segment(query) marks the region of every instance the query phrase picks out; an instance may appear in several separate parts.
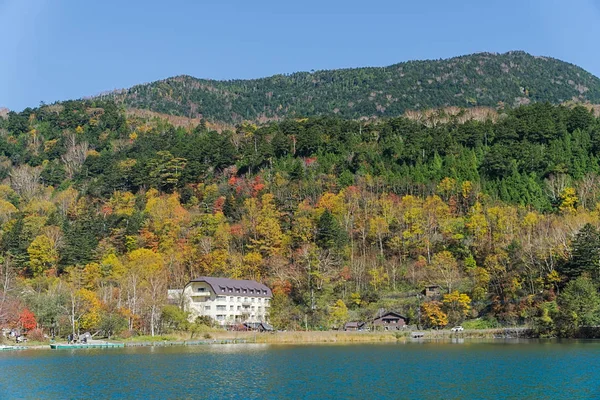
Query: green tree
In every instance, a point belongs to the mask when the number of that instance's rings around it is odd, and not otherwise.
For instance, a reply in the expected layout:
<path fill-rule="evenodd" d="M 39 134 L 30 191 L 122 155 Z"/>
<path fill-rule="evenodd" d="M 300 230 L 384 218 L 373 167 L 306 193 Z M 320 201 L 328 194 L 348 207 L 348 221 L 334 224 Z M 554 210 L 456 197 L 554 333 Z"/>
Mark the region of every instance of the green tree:
<path fill-rule="evenodd" d="M 341 246 L 345 240 L 345 233 L 340 228 L 335 218 L 331 212 L 326 209 L 321 215 L 318 221 L 317 225 L 316 242 L 318 246 L 324 249 L 329 249 Z"/>
<path fill-rule="evenodd" d="M 585 272 L 589 273 L 596 279 L 600 279 L 600 234 L 594 225 L 587 223 L 575 236 L 571 248 L 571 256 L 564 264 L 562 268 L 562 273 L 570 279 L 577 278 Z"/>
<path fill-rule="evenodd" d="M 577 335 L 579 329 L 583 327 L 597 326 L 600 321 L 600 297 L 597 287 L 591 279 L 586 276 L 581 276 L 576 279 L 568 283 L 565 288 L 558 297 L 557 302 L 559 310 L 556 320 L 557 330 L 564 336 L 571 337 Z"/>

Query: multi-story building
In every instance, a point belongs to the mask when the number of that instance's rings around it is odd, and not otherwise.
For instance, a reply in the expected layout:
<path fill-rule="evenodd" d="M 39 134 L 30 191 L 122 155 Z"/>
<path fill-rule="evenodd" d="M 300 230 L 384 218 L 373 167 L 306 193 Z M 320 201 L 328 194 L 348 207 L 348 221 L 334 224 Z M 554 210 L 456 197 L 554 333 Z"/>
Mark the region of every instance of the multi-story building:
<path fill-rule="evenodd" d="M 194 320 L 199 316 L 207 316 L 212 318 L 222 325 L 231 325 L 246 322 L 268 322 L 272 292 L 268 287 L 255 281 L 208 277 L 200 277 L 190 281 L 184 288 L 182 292 L 184 308 L 190 312 L 190 321 Z"/>

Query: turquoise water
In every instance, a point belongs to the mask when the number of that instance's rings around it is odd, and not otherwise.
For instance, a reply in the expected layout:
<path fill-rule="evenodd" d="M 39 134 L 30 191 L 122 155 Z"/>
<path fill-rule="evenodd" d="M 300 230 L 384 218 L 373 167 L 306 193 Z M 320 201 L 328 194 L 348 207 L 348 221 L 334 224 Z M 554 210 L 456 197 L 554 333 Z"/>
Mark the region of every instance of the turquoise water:
<path fill-rule="evenodd" d="M 600 398 L 600 342 L 553 342 L 520 341 L 510 342 L 421 343 L 354 345 L 223 345 L 188 347 L 136 348 L 95 350 L 62 350 L 6 352 L 0 353 L 0 399 L 185 399 L 255 399 L 264 398 L 313 399 L 362 398 L 421 399 L 539 399 L 543 398 L 584 399 Z"/>

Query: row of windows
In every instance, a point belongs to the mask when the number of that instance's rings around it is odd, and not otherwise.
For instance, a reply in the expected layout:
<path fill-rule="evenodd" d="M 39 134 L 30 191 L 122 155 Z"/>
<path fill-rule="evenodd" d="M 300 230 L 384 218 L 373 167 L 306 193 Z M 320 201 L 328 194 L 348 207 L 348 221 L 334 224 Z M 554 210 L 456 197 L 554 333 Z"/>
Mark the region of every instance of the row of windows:
<path fill-rule="evenodd" d="M 235 288 L 219 286 L 220 290 L 224 292 L 233 293 L 233 292 L 237 293 L 241 293 L 260 294 L 267 295 L 267 290 L 254 289 L 240 288 Z"/>
<path fill-rule="evenodd" d="M 225 311 L 227 310 L 227 306 L 223 305 L 217 305 L 216 308 L 217 311 Z M 255 307 L 256 306 L 252 306 L 249 308 L 253 311 L 257 309 L 258 311 L 262 311 L 263 308 L 261 306 Z M 207 305 L 203 307 L 205 311 L 210 311 L 211 309 L 211 305 Z M 240 312 L 242 310 L 242 306 L 238 305 L 236 309 Z M 230 305 L 228 310 L 233 311 L 234 310 L 234 306 Z M 265 306 L 265 311 L 268 307 Z M 244 307 L 245 310 L 249 307 Z"/>
<path fill-rule="evenodd" d="M 233 302 L 234 301 L 241 302 L 239 301 L 250 302 L 256 302 L 260 303 L 263 302 L 263 299 L 264 298 L 258 298 L 250 297 L 252 298 L 244 297 L 242 301 L 242 297 L 238 297 L 236 298 L 230 295 L 229 300 L 229 301 Z M 225 301 L 227 300 L 227 296 L 219 295 L 217 297 L 216 295 L 216 300 L 221 301 Z M 264 302 L 267 303 L 270 301 L 266 298 L 265 297 Z"/>
<path fill-rule="evenodd" d="M 230 320 L 235 320 L 236 318 L 236 316 L 232 315 L 228 315 L 228 316 L 220 314 L 218 315 L 216 315 L 216 320 L 222 321 L 226 319 L 226 318 Z M 259 314 L 258 318 L 264 318 L 264 316 L 260 315 Z M 251 317 L 255 317 L 254 313 L 253 315 L 252 313 Z M 239 318 L 238 316 L 237 318 Z"/>

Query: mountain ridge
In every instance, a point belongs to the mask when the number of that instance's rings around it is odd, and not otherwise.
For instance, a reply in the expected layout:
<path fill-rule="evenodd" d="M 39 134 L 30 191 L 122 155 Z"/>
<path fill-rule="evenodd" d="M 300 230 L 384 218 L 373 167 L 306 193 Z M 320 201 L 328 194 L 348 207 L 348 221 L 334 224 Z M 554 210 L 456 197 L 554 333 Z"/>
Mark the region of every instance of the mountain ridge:
<path fill-rule="evenodd" d="M 110 98 L 131 108 L 145 109 L 166 114 L 230 123 L 248 120 L 263 122 L 293 116 L 309 116 L 335 114 L 349 118 L 391 117 L 402 115 L 406 110 L 421 110 L 429 108 L 485 106 L 490 107 L 511 107 L 532 102 L 549 102 L 555 104 L 571 101 L 586 103 L 600 103 L 600 78 L 571 63 L 544 56 L 534 56 L 522 51 L 512 51 L 502 54 L 485 52 L 435 60 L 414 60 L 381 67 L 363 67 L 280 74 L 260 78 L 223 80 L 203 79 L 184 74 L 99 95 L 98 98 Z"/>

